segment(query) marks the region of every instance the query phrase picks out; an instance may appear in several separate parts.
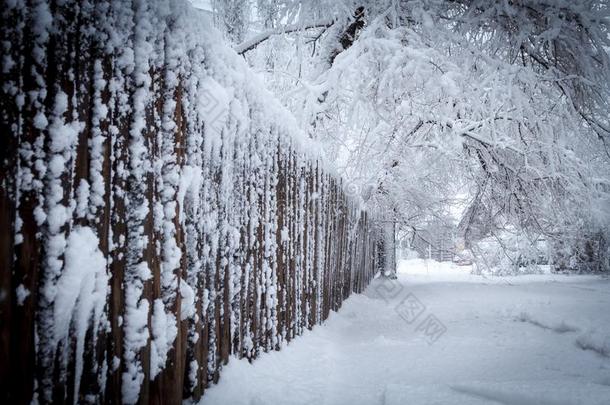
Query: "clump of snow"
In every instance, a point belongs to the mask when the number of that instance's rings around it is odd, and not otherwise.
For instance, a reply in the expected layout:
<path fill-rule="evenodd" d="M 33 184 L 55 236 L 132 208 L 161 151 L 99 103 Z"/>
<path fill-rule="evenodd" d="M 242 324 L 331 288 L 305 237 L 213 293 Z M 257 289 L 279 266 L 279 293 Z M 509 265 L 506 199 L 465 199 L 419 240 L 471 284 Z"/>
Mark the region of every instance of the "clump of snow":
<path fill-rule="evenodd" d="M 180 285 L 180 291 L 182 299 L 181 304 L 181 313 L 180 320 L 184 320 L 191 317 L 195 314 L 196 310 L 195 305 L 195 292 L 191 286 L 183 280 L 181 280 Z"/>
<path fill-rule="evenodd" d="M 153 312 L 151 320 L 151 331 L 152 335 L 151 348 L 151 355 L 150 378 L 152 381 L 164 367 L 167 359 L 167 355 L 172 346 L 177 334 L 176 317 L 171 313 L 166 312 L 162 299 L 155 299 L 153 306 Z"/>
<path fill-rule="evenodd" d="M 26 288 L 25 288 L 23 284 L 20 284 L 16 289 L 17 305 L 21 307 L 24 303 L 26 298 L 30 295 L 30 291 Z"/>
<path fill-rule="evenodd" d="M 148 321 L 149 305 L 149 301 L 145 299 L 141 299 L 142 291 L 142 287 L 138 282 L 127 284 L 125 290 L 125 315 L 123 324 L 124 330 L 124 340 L 125 350 L 123 355 L 123 359 L 126 369 L 122 376 L 122 399 L 124 403 L 132 404 L 137 402 L 139 395 L 141 385 L 144 380 L 144 373 L 142 368 L 142 364 L 138 361 L 139 350 L 147 344 L 149 337 Z"/>

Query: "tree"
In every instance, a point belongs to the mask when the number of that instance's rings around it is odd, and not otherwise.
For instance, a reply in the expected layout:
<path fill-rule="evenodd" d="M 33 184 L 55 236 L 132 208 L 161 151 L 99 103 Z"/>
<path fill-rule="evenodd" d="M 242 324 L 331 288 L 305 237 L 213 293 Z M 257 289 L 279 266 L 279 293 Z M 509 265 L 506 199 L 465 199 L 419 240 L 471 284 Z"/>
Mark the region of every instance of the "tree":
<path fill-rule="evenodd" d="M 333 160 L 350 185 L 368 196 L 367 203 L 383 212 L 395 211 L 414 226 L 431 218 L 446 217 L 458 199 L 469 202 L 461 227 L 471 242 L 507 227 L 517 230 L 533 240 L 543 237 L 551 241 L 558 260 L 561 251 L 574 258 L 592 244 L 586 240 L 607 240 L 609 226 L 608 183 L 610 155 L 607 150 L 609 105 L 608 6 L 606 1 L 568 2 L 461 0 L 445 2 L 425 2 L 401 1 L 322 4 L 335 21 L 359 22 L 349 45 L 336 52 L 340 31 L 338 22 L 326 29 L 294 31 L 283 36 L 283 41 L 261 43 L 247 55 L 251 66 L 260 67 L 257 57 L 272 46 L 281 57 L 274 70 L 265 70 L 266 80 Z M 309 4 L 306 14 L 295 14 L 295 20 L 316 14 Z M 471 231 L 474 223 L 486 224 L 479 233 Z M 604 263 L 603 245 L 599 242 L 599 261 Z"/>

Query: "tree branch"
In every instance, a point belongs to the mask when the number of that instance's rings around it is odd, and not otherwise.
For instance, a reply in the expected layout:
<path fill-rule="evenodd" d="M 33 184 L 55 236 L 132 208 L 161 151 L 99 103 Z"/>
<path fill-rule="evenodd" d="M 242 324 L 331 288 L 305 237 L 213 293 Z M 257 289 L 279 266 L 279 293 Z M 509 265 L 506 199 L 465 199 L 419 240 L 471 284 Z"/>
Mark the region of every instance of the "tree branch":
<path fill-rule="evenodd" d="M 274 35 L 278 35 L 316 28 L 327 28 L 334 24 L 334 21 L 327 20 L 325 21 L 320 21 L 305 25 L 297 24 L 288 25 L 278 28 L 264 31 L 241 43 L 235 46 L 234 49 L 238 54 L 242 55 L 251 50 Z"/>

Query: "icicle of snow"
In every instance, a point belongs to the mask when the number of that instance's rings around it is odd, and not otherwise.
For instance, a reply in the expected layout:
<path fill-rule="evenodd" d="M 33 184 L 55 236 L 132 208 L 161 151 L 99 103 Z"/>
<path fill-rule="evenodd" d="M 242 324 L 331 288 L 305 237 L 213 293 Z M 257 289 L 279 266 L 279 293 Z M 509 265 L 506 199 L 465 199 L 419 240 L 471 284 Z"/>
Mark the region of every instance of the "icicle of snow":
<path fill-rule="evenodd" d="M 99 241 L 93 230 L 88 227 L 75 227 L 68 238 L 64 255 L 64 267 L 56 284 L 57 293 L 54 303 L 54 327 L 55 338 L 57 342 L 65 341 L 74 335 L 76 342 L 75 361 L 75 385 L 74 392 L 79 392 L 80 381 L 83 369 L 83 358 L 85 338 L 88 329 L 93 325 L 95 331 L 99 325 L 105 304 L 108 287 L 108 276 L 106 272 L 106 261 L 98 247 Z M 73 330 L 74 334 L 69 331 Z"/>

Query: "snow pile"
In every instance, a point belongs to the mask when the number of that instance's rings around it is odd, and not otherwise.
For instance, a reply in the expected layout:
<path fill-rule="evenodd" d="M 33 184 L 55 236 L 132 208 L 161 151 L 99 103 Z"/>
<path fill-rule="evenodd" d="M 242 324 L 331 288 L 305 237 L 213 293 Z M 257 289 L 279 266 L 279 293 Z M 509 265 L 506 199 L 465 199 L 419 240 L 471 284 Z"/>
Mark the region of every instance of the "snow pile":
<path fill-rule="evenodd" d="M 576 345 L 584 350 L 591 350 L 597 353 L 602 356 L 610 358 L 610 334 L 605 334 L 591 330 L 590 330 L 578 336 L 576 340 Z"/>
<path fill-rule="evenodd" d="M 559 333 L 574 332 L 580 330 L 576 327 L 568 324 L 563 320 L 559 321 L 560 322 L 547 323 L 534 318 L 527 312 L 521 312 L 518 318 L 519 321 L 523 322 L 527 322 L 536 326 Z"/>
<path fill-rule="evenodd" d="M 521 312 L 517 318 L 519 321 L 528 323 L 549 331 L 560 334 L 566 334 L 571 333 L 574 340 L 575 346 L 583 350 L 589 350 L 595 352 L 601 356 L 610 358 L 610 325 L 605 324 L 593 326 L 591 320 L 573 320 L 567 321 L 561 318 L 559 314 L 552 315 L 544 314 L 534 316 L 527 312 Z M 582 325 L 584 322 L 584 326 L 574 326 L 577 325 Z"/>
<path fill-rule="evenodd" d="M 466 281 L 474 279 L 472 275 L 472 266 L 459 266 L 452 262 L 438 262 L 434 260 L 422 259 L 408 259 L 398 261 L 397 273 L 406 277 L 408 277 L 417 282 L 433 278 L 437 280 L 443 279 L 449 281 Z"/>

